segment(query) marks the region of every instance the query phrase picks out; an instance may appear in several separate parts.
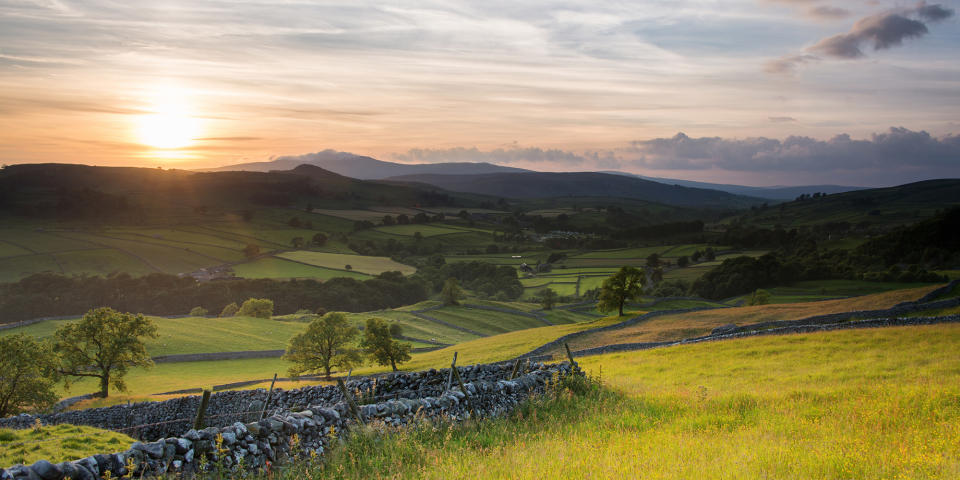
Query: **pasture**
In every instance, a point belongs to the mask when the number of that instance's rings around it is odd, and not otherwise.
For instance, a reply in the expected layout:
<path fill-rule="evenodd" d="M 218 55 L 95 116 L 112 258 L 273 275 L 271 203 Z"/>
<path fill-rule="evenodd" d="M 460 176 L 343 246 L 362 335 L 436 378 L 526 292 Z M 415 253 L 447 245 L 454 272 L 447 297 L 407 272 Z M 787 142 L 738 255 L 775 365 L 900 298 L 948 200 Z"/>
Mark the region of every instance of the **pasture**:
<path fill-rule="evenodd" d="M 649 479 L 702 478 L 706 479 L 883 478 L 954 479 L 960 471 L 960 403 L 960 358 L 954 354 L 960 346 L 960 325 L 941 325 L 827 332 L 812 334 L 752 338 L 584 358 L 578 361 L 587 372 L 601 379 L 606 389 L 542 399 L 506 419 L 488 420 L 479 428 L 471 426 L 426 428 L 373 439 L 364 436 L 334 451 L 326 466 L 314 472 L 316 478 L 500 478 L 523 479 L 558 478 L 633 478 L 640 472 Z"/>
<path fill-rule="evenodd" d="M 368 275 L 360 272 L 347 271 L 342 269 L 343 265 L 338 269 L 327 268 L 305 264 L 276 257 L 263 257 L 249 262 L 233 265 L 233 269 L 237 277 L 250 278 L 290 279 L 292 278 L 325 280 L 337 277 L 347 277 L 362 280 L 372 278 Z"/>
<path fill-rule="evenodd" d="M 277 257 L 305 264 L 331 269 L 346 270 L 346 265 L 351 265 L 351 269 L 344 273 L 355 272 L 376 275 L 388 271 L 399 271 L 406 275 L 416 273 L 416 268 L 411 266 L 399 263 L 387 257 L 379 257 L 343 254 L 298 250 L 276 254 Z"/>

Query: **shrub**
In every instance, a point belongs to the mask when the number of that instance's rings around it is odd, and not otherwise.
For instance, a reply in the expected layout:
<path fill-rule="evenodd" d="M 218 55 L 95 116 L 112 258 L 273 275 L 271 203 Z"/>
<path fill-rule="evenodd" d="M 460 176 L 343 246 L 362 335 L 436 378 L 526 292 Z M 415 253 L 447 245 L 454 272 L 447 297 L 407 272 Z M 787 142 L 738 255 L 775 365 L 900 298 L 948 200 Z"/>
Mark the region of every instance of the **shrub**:
<path fill-rule="evenodd" d="M 229 304 L 224 307 L 218 317 L 230 317 L 236 315 L 239 309 L 238 305 L 234 302 Z"/>
<path fill-rule="evenodd" d="M 205 316 L 208 314 L 208 310 L 200 306 L 197 306 L 190 310 L 189 315 L 191 316 L 200 317 Z"/>
<path fill-rule="evenodd" d="M 264 299 L 250 298 L 242 304 L 237 314 L 241 316 L 245 316 L 268 319 L 272 316 L 274 308 L 274 304 L 272 300 L 268 299 Z"/>

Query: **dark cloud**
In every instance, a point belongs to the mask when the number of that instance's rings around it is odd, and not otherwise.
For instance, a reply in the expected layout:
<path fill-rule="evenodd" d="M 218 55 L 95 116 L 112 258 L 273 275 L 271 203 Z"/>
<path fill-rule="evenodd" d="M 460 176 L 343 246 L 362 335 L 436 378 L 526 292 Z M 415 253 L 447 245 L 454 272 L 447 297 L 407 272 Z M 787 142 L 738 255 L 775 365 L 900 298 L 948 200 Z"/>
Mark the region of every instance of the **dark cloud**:
<path fill-rule="evenodd" d="M 857 140 L 844 133 L 825 141 L 803 136 L 791 136 L 783 140 L 760 137 L 743 139 L 726 139 L 718 137 L 693 138 L 681 133 L 671 138 L 661 138 L 632 142 L 632 152 L 636 156 L 635 164 L 646 168 L 672 170 L 695 170 L 718 169 L 751 172 L 777 171 L 790 172 L 802 171 L 871 170 L 897 169 L 905 167 L 935 169 L 960 168 L 960 135 L 950 135 L 937 138 L 924 131 L 913 131 L 898 126 L 885 133 L 873 134 L 870 139 Z"/>
<path fill-rule="evenodd" d="M 832 36 L 822 40 L 808 50 L 826 56 L 841 58 L 857 58 L 865 55 L 862 49 L 864 45 L 872 45 L 874 50 L 888 49 L 901 44 L 907 39 L 920 37 L 930 32 L 925 22 L 936 22 L 952 16 L 954 11 L 938 5 L 929 5 L 922 3 L 913 8 L 897 9 L 864 18 L 856 22 L 849 32 Z"/>

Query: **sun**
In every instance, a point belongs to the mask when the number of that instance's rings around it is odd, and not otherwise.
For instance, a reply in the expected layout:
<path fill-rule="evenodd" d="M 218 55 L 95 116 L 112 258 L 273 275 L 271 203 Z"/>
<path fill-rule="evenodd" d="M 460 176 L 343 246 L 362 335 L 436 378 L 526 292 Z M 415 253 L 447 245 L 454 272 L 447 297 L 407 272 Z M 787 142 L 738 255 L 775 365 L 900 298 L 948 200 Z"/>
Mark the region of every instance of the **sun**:
<path fill-rule="evenodd" d="M 156 95 L 152 100 L 152 113 L 140 116 L 138 120 L 138 136 L 140 143 L 158 149 L 177 149 L 186 147 L 192 144 L 198 133 L 198 120 L 192 116 L 184 95 L 179 95 L 174 91 L 165 91 Z"/>

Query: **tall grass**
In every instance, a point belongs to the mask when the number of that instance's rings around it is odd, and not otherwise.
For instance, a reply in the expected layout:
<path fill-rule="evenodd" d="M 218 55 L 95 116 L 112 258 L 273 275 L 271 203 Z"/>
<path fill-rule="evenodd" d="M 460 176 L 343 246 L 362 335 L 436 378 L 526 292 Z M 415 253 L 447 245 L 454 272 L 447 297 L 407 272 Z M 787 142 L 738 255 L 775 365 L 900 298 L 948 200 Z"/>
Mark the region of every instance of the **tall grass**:
<path fill-rule="evenodd" d="M 895 478 L 960 479 L 960 326 L 955 325 L 832 332 L 742 340 L 586 358 L 582 367 L 601 377 L 606 387 L 576 395 L 570 392 L 535 400 L 509 418 L 474 425 L 424 427 L 391 435 L 357 435 L 333 449 L 326 465 L 288 472 L 291 476 L 322 478 L 645 478 L 656 479 L 693 478 L 719 479 L 798 478 L 836 479 Z"/>

